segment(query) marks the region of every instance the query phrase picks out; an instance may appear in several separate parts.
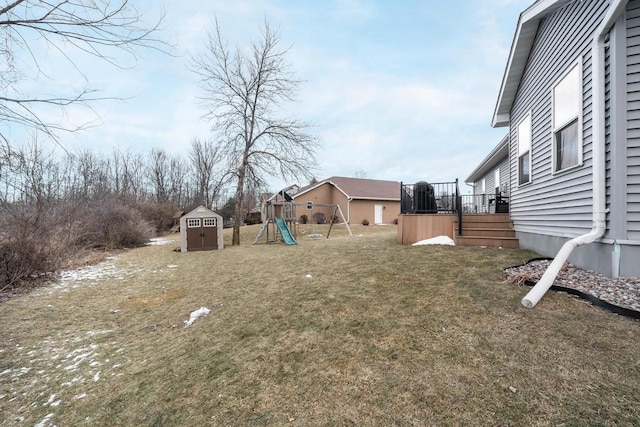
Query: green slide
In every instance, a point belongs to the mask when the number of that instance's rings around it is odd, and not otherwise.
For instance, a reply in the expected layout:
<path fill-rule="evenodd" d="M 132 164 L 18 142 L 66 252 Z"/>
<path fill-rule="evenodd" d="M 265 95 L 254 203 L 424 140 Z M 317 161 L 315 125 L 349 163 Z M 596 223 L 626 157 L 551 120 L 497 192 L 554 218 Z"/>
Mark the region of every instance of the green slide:
<path fill-rule="evenodd" d="M 297 242 L 292 235 L 290 230 L 283 218 L 275 218 L 276 223 L 281 234 L 283 240 L 285 244 L 290 245 L 296 245 Z"/>

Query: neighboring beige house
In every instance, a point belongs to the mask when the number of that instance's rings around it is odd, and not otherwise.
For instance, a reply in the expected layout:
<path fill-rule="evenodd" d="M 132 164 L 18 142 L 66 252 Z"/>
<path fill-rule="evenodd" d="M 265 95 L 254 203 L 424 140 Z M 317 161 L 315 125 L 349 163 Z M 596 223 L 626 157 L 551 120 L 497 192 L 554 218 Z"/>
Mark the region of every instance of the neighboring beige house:
<path fill-rule="evenodd" d="M 371 224 L 394 224 L 400 212 L 400 182 L 342 177 L 331 177 L 309 186 L 301 188 L 293 197 L 296 205 L 313 203 L 314 204 L 338 204 L 344 215 L 347 222 L 351 224 L 361 224 L 365 219 Z"/>

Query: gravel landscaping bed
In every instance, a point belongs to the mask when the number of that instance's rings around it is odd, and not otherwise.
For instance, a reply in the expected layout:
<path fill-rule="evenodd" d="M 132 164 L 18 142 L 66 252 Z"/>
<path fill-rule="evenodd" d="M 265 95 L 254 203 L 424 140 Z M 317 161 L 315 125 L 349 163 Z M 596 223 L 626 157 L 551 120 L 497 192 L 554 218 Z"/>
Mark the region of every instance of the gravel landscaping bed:
<path fill-rule="evenodd" d="M 580 269 L 567 262 L 555 280 L 554 285 L 577 290 L 585 294 L 590 295 L 612 305 L 640 313 L 640 278 L 635 277 L 614 279 L 592 271 Z M 520 266 L 511 267 L 504 270 L 506 281 L 514 284 L 536 283 L 545 272 L 552 260 L 533 260 Z"/>

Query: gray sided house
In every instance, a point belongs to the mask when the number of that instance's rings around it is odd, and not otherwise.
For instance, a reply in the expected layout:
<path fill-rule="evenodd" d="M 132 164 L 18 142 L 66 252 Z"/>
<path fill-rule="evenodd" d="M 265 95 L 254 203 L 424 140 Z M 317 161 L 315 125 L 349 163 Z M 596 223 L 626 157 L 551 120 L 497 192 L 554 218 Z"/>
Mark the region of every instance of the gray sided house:
<path fill-rule="evenodd" d="M 504 196 L 507 201 L 510 193 L 509 145 L 509 139 L 507 134 L 500 142 L 487 156 L 471 173 L 464 181 L 473 187 L 473 212 L 485 212 L 490 211 L 491 205 L 491 201 L 495 199 L 496 195 Z"/>
<path fill-rule="evenodd" d="M 493 127 L 508 127 L 508 170 L 503 173 L 508 176 L 510 192 L 510 214 L 522 248 L 531 249 L 543 255 L 554 257 L 566 242 L 580 242 L 570 251 L 569 260 L 579 266 L 613 276 L 640 276 L 640 1 L 566 0 L 538 0 L 520 15 L 492 121 Z M 474 182 L 482 178 L 483 168 L 479 167 L 470 178 Z M 491 186 L 491 165 L 484 177 L 487 185 Z M 485 161 L 493 161 L 490 155 Z"/>

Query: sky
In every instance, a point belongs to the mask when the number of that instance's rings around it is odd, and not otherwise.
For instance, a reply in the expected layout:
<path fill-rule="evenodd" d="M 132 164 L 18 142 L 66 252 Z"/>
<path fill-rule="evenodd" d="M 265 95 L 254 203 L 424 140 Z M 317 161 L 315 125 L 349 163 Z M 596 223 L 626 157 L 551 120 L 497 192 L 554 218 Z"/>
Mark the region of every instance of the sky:
<path fill-rule="evenodd" d="M 508 131 L 504 128 L 492 129 L 490 123 L 519 15 L 533 0 L 465 0 L 461 1 L 352 0 L 300 1 L 286 0 L 174 0 L 164 3 L 157 0 L 134 0 L 151 23 L 165 12 L 163 27 L 158 36 L 172 44 L 169 55 L 153 50 L 141 50 L 137 63 L 125 58 L 128 67 L 122 70 L 88 58 L 75 61 L 80 71 L 69 68 L 57 52 L 47 49 L 46 68 L 24 82 L 40 89 L 56 86 L 77 87 L 87 85 L 101 96 L 114 98 L 91 103 L 91 108 L 76 106 L 67 109 L 61 120 L 68 125 L 91 123 L 91 127 L 79 133 L 60 135 L 61 144 L 72 151 L 86 147 L 109 155 L 115 148 L 144 154 L 154 148 L 187 156 L 192 139 L 212 139 L 211 124 L 202 119 L 204 111 L 196 99 L 200 94 L 197 76 L 189 69 L 190 55 L 202 53 L 207 35 L 216 16 L 228 45 L 244 47 L 259 39 L 265 21 L 279 32 L 282 49 L 290 48 L 287 58 L 295 75 L 303 81 L 293 111 L 282 111 L 314 125 L 308 131 L 319 138 L 317 180 L 335 176 L 354 176 L 411 183 L 419 181 L 448 182 L 459 179 L 464 194 L 470 191 L 462 182 Z M 292 183 L 273 177 L 269 190 L 274 191 Z"/>

